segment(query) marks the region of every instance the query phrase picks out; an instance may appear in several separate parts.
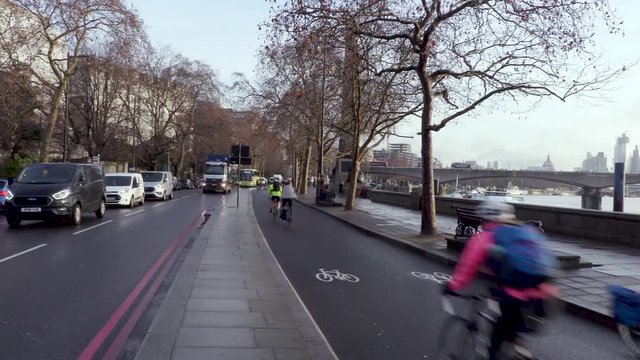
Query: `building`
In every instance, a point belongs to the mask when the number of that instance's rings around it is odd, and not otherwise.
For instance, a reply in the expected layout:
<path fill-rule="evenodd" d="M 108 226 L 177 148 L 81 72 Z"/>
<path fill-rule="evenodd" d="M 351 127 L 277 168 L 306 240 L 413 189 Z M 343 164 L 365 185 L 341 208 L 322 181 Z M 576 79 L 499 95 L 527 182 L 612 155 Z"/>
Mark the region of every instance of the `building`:
<path fill-rule="evenodd" d="M 546 160 L 541 167 L 529 167 L 528 166 L 527 171 L 537 171 L 554 172 L 556 171 L 554 165 L 550 159 L 550 155 L 548 155 Z"/>
<path fill-rule="evenodd" d="M 626 150 L 626 146 L 629 142 L 629 138 L 626 134 L 622 134 L 621 136 L 616 139 L 616 144 L 614 148 L 614 163 L 623 163 L 626 161 L 627 155 Z"/>
<path fill-rule="evenodd" d="M 389 144 L 387 149 L 391 152 L 395 151 L 400 152 L 407 153 L 411 153 L 411 146 L 410 144 L 402 143 L 397 143 L 393 144 Z"/>
<path fill-rule="evenodd" d="M 496 160 L 492 161 L 487 161 L 487 165 L 486 169 L 493 170 L 499 170 L 500 168 L 500 162 Z"/>
<path fill-rule="evenodd" d="M 640 174 L 640 154 L 637 144 L 632 155 L 629 160 L 629 166 L 628 173 L 631 174 Z"/>
<path fill-rule="evenodd" d="M 583 160 L 581 171 L 586 172 L 603 173 L 608 172 L 607 162 L 607 158 L 603 152 L 599 152 L 596 156 L 592 156 L 592 155 L 589 151 L 585 160 Z"/>
<path fill-rule="evenodd" d="M 373 156 L 376 161 L 385 161 L 391 167 L 420 167 L 421 161 L 419 157 L 412 153 L 410 144 L 389 144 L 388 149 L 374 150 L 373 152 Z"/>

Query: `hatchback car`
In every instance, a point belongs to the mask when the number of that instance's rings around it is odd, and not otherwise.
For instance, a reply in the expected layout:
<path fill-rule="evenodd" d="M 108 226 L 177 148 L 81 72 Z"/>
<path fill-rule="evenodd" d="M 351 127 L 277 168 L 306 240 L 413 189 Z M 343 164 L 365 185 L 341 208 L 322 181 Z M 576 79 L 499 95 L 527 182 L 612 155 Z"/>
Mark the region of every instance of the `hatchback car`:
<path fill-rule="evenodd" d="M 106 207 L 106 200 L 104 178 L 102 167 L 96 165 L 63 163 L 43 163 L 27 165 L 23 170 L 7 192 L 6 199 L 6 220 L 11 228 L 18 227 L 23 220 L 46 220 L 58 218 L 65 218 L 77 226 L 81 223 L 82 213 L 94 212 L 98 218 L 103 218 Z"/>

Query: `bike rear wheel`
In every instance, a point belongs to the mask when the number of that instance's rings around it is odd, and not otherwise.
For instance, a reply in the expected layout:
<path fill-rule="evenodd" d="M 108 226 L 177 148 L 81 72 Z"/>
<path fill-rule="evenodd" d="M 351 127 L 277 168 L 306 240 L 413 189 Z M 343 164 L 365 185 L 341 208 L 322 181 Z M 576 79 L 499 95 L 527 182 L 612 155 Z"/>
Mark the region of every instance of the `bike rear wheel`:
<path fill-rule="evenodd" d="M 620 335 L 628 349 L 629 349 L 636 358 L 640 358 L 640 329 L 638 329 L 621 324 L 618 324 L 618 330 Z"/>
<path fill-rule="evenodd" d="M 440 331 L 438 339 L 438 360 L 472 360 L 477 359 L 475 349 L 476 332 L 473 325 L 466 319 L 457 315 L 453 315 L 446 319 Z"/>

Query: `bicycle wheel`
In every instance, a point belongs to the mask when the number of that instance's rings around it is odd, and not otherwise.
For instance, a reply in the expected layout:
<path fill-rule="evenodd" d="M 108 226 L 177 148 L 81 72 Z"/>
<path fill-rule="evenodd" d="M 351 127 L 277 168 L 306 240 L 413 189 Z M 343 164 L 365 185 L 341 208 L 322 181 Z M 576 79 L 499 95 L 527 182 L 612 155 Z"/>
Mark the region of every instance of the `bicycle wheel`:
<path fill-rule="evenodd" d="M 471 323 L 463 317 L 456 315 L 451 315 L 445 322 L 440 331 L 438 338 L 438 359 L 443 360 L 471 360 L 476 359 L 475 344 L 475 338 L 476 334 Z"/>
<path fill-rule="evenodd" d="M 333 277 L 325 273 L 324 273 L 320 272 L 322 273 L 318 273 L 314 276 L 319 280 L 325 282 L 331 282 L 333 281 Z"/>
<path fill-rule="evenodd" d="M 360 279 L 356 276 L 351 274 L 347 274 L 343 273 L 342 276 L 343 280 L 351 282 L 359 282 Z"/>
<path fill-rule="evenodd" d="M 635 357 L 640 357 L 640 333 L 639 329 L 636 329 L 622 324 L 618 324 L 618 330 L 624 342 L 628 349 L 632 352 Z"/>

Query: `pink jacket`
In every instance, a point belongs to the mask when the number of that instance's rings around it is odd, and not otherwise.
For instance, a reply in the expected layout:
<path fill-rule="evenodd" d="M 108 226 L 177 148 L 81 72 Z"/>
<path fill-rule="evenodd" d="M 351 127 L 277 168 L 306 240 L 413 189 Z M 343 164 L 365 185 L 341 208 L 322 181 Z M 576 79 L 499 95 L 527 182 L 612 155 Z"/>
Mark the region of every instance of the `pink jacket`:
<path fill-rule="evenodd" d="M 478 233 L 470 238 L 463 251 L 459 262 L 454 271 L 453 278 L 449 284 L 449 288 L 454 291 L 458 291 L 466 287 L 476 277 L 478 270 L 486 264 L 489 251 L 494 244 L 493 233 L 491 230 L 498 225 L 494 223 L 489 223 L 484 226 L 485 231 Z M 531 299 L 543 299 L 557 297 L 558 292 L 556 287 L 549 283 L 545 283 L 536 288 L 524 289 L 502 288 L 508 295 L 523 301 Z"/>

